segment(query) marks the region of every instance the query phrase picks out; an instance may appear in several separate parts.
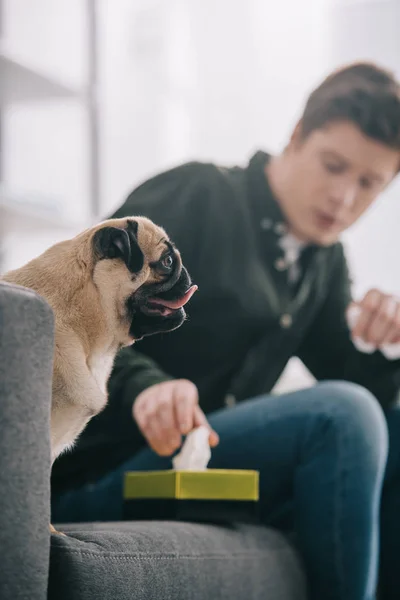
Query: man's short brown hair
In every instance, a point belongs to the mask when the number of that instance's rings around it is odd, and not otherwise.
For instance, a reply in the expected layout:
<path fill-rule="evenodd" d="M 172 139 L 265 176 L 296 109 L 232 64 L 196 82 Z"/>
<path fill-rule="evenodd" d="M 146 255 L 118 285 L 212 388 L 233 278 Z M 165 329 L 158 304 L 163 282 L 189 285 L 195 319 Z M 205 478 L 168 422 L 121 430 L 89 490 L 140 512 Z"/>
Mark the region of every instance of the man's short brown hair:
<path fill-rule="evenodd" d="M 391 72 L 369 62 L 357 62 L 337 70 L 332 73 L 312 92 L 307 101 L 301 120 L 301 128 L 302 136 L 306 137 L 314 130 L 319 129 L 335 121 L 349 121 L 356 125 L 367 137 L 383 143 L 389 147 L 400 150 L 400 85 Z"/>

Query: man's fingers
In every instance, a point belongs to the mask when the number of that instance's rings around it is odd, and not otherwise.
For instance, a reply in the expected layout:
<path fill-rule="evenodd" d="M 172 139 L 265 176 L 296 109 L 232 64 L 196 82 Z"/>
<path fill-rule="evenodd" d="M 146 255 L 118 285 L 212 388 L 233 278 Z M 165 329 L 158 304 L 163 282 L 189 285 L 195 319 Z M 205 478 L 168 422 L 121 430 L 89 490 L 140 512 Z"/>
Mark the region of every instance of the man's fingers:
<path fill-rule="evenodd" d="M 159 403 L 154 418 L 153 428 L 160 441 L 160 445 L 162 448 L 160 453 L 163 455 L 171 455 L 176 449 L 180 447 L 182 439 L 177 421 L 176 421 L 174 409 L 172 402 L 167 402 L 162 399 Z"/>
<path fill-rule="evenodd" d="M 153 415 L 153 419 L 157 422 L 162 430 L 168 431 L 172 431 L 176 429 L 175 415 L 174 413 L 173 404 L 170 399 L 160 396 L 157 401 Z"/>
<path fill-rule="evenodd" d="M 180 447 L 181 441 L 180 433 L 175 429 L 166 429 L 158 419 L 154 418 L 145 423 L 141 430 L 151 448 L 161 456 L 170 456 L 174 451 Z"/>
<path fill-rule="evenodd" d="M 371 290 L 366 295 L 362 301 L 356 305 L 360 311 L 356 322 L 352 329 L 352 335 L 353 339 L 359 339 L 371 344 L 378 349 L 388 344 L 400 343 L 400 308 L 399 301 L 396 297 L 385 294 L 376 290 Z"/>
<path fill-rule="evenodd" d="M 210 431 L 210 435 L 209 439 L 210 447 L 212 447 L 212 448 L 218 445 L 220 440 L 218 435 L 212 428 Z"/>
<path fill-rule="evenodd" d="M 195 408 L 198 404 L 198 392 L 196 386 L 187 381 L 178 381 L 175 390 L 174 397 L 175 419 L 180 432 L 184 435 L 188 434 L 193 429 L 194 423 L 194 414 Z"/>
<path fill-rule="evenodd" d="M 170 456 L 177 449 L 178 449 L 181 443 L 181 435 L 175 430 L 166 430 L 161 426 L 159 421 L 154 421 L 148 425 L 143 433 L 144 434 L 149 445 L 155 452 L 161 456 Z"/>
<path fill-rule="evenodd" d="M 208 427 L 210 431 L 209 442 L 211 447 L 215 447 L 219 442 L 219 437 L 217 433 L 212 429 L 204 413 L 199 406 L 197 406 L 194 413 L 194 427 L 204 426 Z"/>
<path fill-rule="evenodd" d="M 400 303 L 397 299 L 396 306 L 396 310 L 393 319 L 393 325 L 390 332 L 388 339 L 386 343 L 391 344 L 396 344 L 400 342 Z"/>
<path fill-rule="evenodd" d="M 373 317 L 381 302 L 381 295 L 379 291 L 375 290 L 372 290 L 366 294 L 362 302 L 358 305 L 361 310 L 355 325 L 352 330 L 352 334 L 354 338 L 360 338 L 368 342 L 366 335 L 369 327 L 372 321 Z"/>
<path fill-rule="evenodd" d="M 190 381 L 182 379 L 158 384 L 144 391 L 137 397 L 133 407 L 133 415 L 142 433 L 153 450 L 163 456 L 169 456 L 181 446 L 182 436 L 187 434 L 194 428 L 201 425 L 206 425 L 210 430 L 210 446 L 218 445 L 219 437 L 211 428 L 203 412 L 198 405 L 198 394 L 197 387 Z"/>
<path fill-rule="evenodd" d="M 393 331 L 393 321 L 397 308 L 397 302 L 393 297 L 387 296 L 383 296 L 380 304 L 377 309 L 373 314 L 366 332 L 366 340 L 374 344 L 378 347 L 382 344 L 386 343 Z"/>
<path fill-rule="evenodd" d="M 184 435 L 188 434 L 193 428 L 194 424 L 194 411 L 196 404 L 194 400 L 185 399 L 176 400 L 175 407 L 176 421 L 177 421 L 180 432 Z"/>
<path fill-rule="evenodd" d="M 172 454 L 181 445 L 181 436 L 176 423 L 172 402 L 161 394 L 154 394 L 135 410 L 135 417 L 139 427 L 151 447 L 159 454 L 164 456 Z"/>

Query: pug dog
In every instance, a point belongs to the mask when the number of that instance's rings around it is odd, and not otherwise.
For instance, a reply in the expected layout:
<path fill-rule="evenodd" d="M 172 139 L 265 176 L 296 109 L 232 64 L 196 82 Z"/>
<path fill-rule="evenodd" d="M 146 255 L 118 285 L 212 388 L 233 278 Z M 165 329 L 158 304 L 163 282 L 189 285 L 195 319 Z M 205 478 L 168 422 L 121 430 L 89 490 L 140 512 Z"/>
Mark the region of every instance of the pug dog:
<path fill-rule="evenodd" d="M 46 300 L 53 310 L 55 322 L 55 345 L 53 369 L 51 419 L 51 464 L 63 452 L 72 447 L 77 438 L 91 418 L 103 410 L 107 402 L 107 384 L 116 355 L 122 347 L 130 345 L 148 335 L 171 331 L 181 326 L 186 318 L 184 307 L 197 289 L 182 262 L 180 254 L 164 230 L 145 217 L 134 217 L 106 220 L 71 239 L 56 244 L 20 268 L 6 273 L 2 279 L 34 290 Z M 50 525 L 51 532 L 56 530 Z"/>

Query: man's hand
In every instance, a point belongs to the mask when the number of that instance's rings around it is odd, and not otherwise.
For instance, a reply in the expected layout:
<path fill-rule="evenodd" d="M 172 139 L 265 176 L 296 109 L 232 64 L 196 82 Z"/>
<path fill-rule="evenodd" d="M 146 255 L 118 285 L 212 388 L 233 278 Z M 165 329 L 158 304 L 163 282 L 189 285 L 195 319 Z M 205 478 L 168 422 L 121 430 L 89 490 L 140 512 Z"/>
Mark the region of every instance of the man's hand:
<path fill-rule="evenodd" d="M 179 380 L 168 381 L 149 387 L 136 397 L 133 407 L 133 416 L 151 448 L 161 456 L 169 456 L 182 445 L 182 436 L 187 434 L 196 427 L 204 425 L 210 428 L 210 447 L 218 445 L 219 439 L 217 434 L 210 426 L 198 403 L 198 389 L 190 380 L 181 379 Z"/>
<path fill-rule="evenodd" d="M 350 309 L 358 308 L 358 315 L 351 327 L 351 331 L 353 339 L 360 339 L 371 344 L 377 348 L 383 346 L 393 344 L 400 342 L 400 300 L 394 296 L 385 294 L 375 289 L 368 292 L 364 297 L 361 302 L 351 303 Z"/>

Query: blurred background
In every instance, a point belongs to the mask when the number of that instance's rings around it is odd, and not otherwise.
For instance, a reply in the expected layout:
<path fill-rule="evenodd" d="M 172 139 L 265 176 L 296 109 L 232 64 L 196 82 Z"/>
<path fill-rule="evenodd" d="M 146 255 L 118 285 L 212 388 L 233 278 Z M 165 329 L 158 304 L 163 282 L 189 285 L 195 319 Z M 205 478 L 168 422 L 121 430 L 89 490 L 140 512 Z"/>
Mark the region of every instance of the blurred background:
<path fill-rule="evenodd" d="M 295 124 L 308 94 L 330 70 L 353 59 L 371 59 L 393 70 L 400 78 L 400 0 L 164 0 L 0 0 L 0 272 L 19 266 L 52 244 L 109 215 L 125 198 L 127 193 L 149 175 L 188 160 L 209 160 L 227 164 L 244 164 L 257 148 L 279 153 Z M 354 275 L 354 290 L 356 297 L 372 286 L 400 294 L 400 179 L 345 237 L 347 253 Z M 294 359 L 280 385 L 299 388 L 306 380 L 306 376 Z"/>

